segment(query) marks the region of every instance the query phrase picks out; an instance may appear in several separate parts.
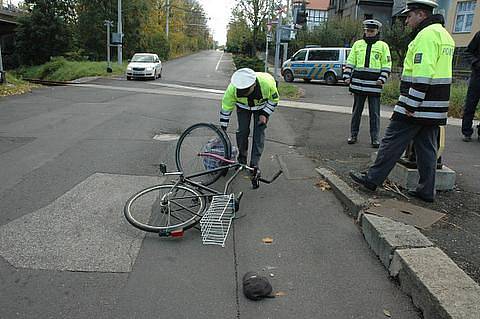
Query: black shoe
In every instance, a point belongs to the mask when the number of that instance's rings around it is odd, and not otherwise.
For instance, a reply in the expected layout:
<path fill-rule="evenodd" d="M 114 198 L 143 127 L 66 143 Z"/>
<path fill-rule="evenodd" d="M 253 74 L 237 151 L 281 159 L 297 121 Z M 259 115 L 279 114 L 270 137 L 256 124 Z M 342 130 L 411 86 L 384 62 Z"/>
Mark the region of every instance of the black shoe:
<path fill-rule="evenodd" d="M 462 141 L 467 142 L 471 142 L 472 140 L 471 136 L 463 136 Z"/>
<path fill-rule="evenodd" d="M 432 198 L 428 198 L 424 197 L 421 195 L 416 191 L 407 191 L 407 194 L 411 196 L 419 199 L 425 202 L 433 203 L 434 201 L 434 199 Z"/>
<path fill-rule="evenodd" d="M 350 136 L 352 137 L 348 138 L 347 143 L 350 144 L 354 144 L 358 142 L 356 141 L 358 141 L 356 136 Z"/>
<path fill-rule="evenodd" d="M 369 190 L 374 191 L 375 191 L 377 187 L 378 186 L 373 183 L 367 180 L 367 178 L 365 174 L 363 174 L 356 172 L 351 171 L 349 174 L 353 181 L 363 186 Z"/>
<path fill-rule="evenodd" d="M 381 143 L 377 140 L 379 139 L 374 139 L 373 141 L 372 139 L 371 146 L 374 148 L 379 148 L 380 144 Z"/>

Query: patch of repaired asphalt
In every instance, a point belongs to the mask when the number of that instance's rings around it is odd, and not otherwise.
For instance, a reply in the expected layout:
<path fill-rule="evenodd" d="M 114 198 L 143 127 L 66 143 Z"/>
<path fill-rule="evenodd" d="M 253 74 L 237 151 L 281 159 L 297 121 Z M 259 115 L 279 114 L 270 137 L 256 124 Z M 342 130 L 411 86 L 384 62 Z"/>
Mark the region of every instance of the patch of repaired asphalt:
<path fill-rule="evenodd" d="M 61 196 L 49 205 L 0 227 L 0 255 L 15 267 L 36 269 L 51 270 L 94 272 L 131 272 L 145 234 L 128 224 L 123 214 L 123 206 L 130 196 L 143 188 L 163 182 L 164 177 L 133 176 L 96 173 L 91 176 Z"/>

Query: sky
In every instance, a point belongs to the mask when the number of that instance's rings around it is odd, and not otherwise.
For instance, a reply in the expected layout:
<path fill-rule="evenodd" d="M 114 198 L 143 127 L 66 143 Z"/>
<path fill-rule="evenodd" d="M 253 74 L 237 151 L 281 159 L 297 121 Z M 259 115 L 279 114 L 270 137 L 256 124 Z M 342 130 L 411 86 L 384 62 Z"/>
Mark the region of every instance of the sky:
<path fill-rule="evenodd" d="M 231 10 L 236 1 L 234 0 L 197 0 L 203 7 L 207 15 L 210 19 L 208 23 L 210 29 L 213 34 L 214 40 L 218 42 L 221 46 L 226 43 L 226 30 L 230 17 Z M 12 0 L 12 4 L 17 4 L 22 0 Z M 7 3 L 11 0 L 4 0 L 4 3 Z"/>
<path fill-rule="evenodd" d="M 207 15 L 210 19 L 208 24 L 213 35 L 215 41 L 222 45 L 226 43 L 226 39 L 227 27 L 230 17 L 231 10 L 234 5 L 236 1 L 234 0 L 197 0 L 203 7 Z"/>

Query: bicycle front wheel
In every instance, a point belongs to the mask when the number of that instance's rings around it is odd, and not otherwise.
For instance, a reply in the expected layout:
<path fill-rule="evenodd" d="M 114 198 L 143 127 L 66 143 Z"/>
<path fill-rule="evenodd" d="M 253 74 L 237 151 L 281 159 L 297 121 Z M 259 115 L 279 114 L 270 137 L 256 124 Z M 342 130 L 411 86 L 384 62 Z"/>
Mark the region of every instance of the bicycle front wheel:
<path fill-rule="evenodd" d="M 206 123 L 198 123 L 186 129 L 179 138 L 176 148 L 176 165 L 178 170 L 184 173 L 187 177 L 192 174 L 210 170 L 218 167 L 224 165 L 220 160 L 211 157 L 198 155 L 201 153 L 213 153 L 229 159 L 231 155 L 231 144 L 227 137 L 219 128 L 212 124 Z M 204 185 L 209 185 L 216 181 L 225 171 L 217 171 L 193 178 L 193 180 Z"/>
<path fill-rule="evenodd" d="M 143 190 L 132 196 L 126 203 L 124 209 L 124 214 L 128 222 L 134 226 L 144 231 L 155 232 L 167 236 L 173 231 L 179 231 L 189 229 L 199 222 L 204 212 L 206 204 L 205 198 L 201 194 L 195 190 L 181 185 L 164 184 L 150 187 Z"/>

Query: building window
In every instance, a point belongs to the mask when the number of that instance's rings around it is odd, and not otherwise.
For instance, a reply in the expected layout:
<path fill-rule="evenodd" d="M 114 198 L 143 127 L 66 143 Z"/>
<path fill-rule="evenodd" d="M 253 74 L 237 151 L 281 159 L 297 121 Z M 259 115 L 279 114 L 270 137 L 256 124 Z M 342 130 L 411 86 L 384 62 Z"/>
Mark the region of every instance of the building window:
<path fill-rule="evenodd" d="M 308 9 L 307 12 L 308 13 L 307 20 L 307 26 L 311 29 L 319 26 L 323 23 L 327 21 L 327 11 Z"/>
<path fill-rule="evenodd" d="M 476 1 L 467 1 L 463 2 L 457 2 L 456 16 L 454 28 L 454 32 L 471 32 L 473 22 L 474 14 L 476 3 Z"/>

